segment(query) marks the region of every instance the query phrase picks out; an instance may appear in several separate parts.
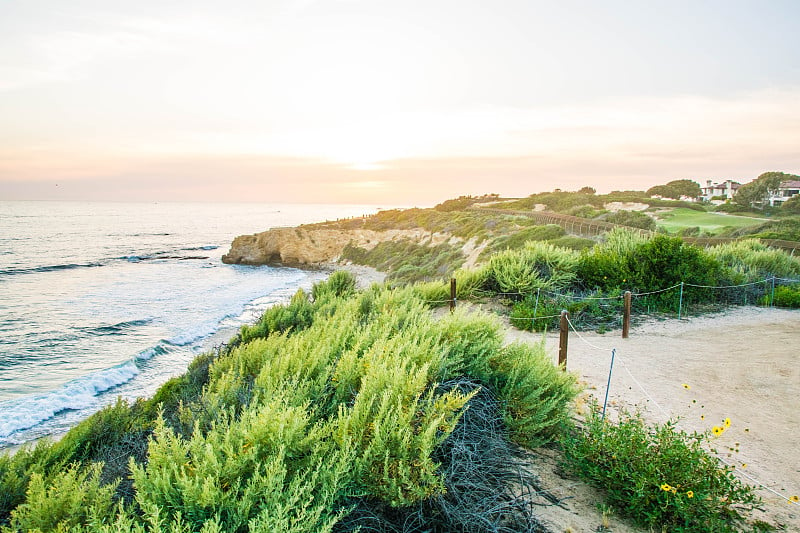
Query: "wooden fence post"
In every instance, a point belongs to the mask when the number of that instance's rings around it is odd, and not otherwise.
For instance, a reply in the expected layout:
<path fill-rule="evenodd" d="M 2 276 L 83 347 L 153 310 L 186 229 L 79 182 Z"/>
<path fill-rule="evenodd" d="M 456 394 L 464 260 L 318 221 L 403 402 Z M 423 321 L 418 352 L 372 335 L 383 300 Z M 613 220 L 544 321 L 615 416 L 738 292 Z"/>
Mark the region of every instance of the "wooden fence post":
<path fill-rule="evenodd" d="M 562 369 L 566 371 L 567 358 L 568 338 L 569 330 L 568 311 L 562 309 L 560 317 L 560 334 L 558 358 L 558 364 L 560 367 L 563 365 Z"/>
<path fill-rule="evenodd" d="M 455 309 L 456 303 L 456 296 L 457 292 L 456 287 L 456 279 L 451 277 L 450 284 L 450 310 L 452 313 Z"/>
<path fill-rule="evenodd" d="M 631 314 L 631 292 L 627 290 L 624 294 L 623 324 L 622 327 L 622 338 L 628 338 L 629 334 Z"/>

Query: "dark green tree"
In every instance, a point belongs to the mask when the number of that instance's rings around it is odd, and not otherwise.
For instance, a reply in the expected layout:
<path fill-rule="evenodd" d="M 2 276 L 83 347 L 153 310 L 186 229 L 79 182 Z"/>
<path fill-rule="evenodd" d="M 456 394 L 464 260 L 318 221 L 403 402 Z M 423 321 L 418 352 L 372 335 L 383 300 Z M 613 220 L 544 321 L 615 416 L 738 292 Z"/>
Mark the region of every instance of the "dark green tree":
<path fill-rule="evenodd" d="M 777 192 L 782 182 L 793 180 L 800 180 L 800 176 L 779 172 L 764 172 L 751 182 L 743 185 L 734 196 L 733 201 L 738 204 L 747 207 L 763 209 L 770 196 Z"/>
<path fill-rule="evenodd" d="M 671 181 L 664 185 L 657 185 L 648 189 L 647 194 L 649 196 L 657 195 L 665 198 L 680 199 L 683 197 L 695 198 L 699 197 L 701 193 L 701 189 L 698 183 L 692 180 L 685 179 Z"/>

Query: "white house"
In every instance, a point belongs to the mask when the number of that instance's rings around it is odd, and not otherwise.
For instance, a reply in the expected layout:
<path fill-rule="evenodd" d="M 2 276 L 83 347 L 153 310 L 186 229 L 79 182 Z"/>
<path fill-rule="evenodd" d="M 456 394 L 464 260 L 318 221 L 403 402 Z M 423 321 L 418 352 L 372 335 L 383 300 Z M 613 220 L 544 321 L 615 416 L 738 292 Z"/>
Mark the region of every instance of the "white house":
<path fill-rule="evenodd" d="M 723 197 L 727 200 L 732 199 L 737 190 L 741 187 L 740 183 L 729 179 L 724 182 L 713 184 L 711 180 L 707 180 L 705 188 L 701 186 L 701 194 L 700 198 L 706 201 L 710 201 L 714 197 Z M 714 203 L 724 203 L 724 200 L 715 200 Z"/>
<path fill-rule="evenodd" d="M 800 181 L 796 180 L 782 182 L 776 193 L 774 193 L 769 197 L 768 202 L 770 206 L 779 206 L 787 200 L 794 196 L 800 194 Z"/>

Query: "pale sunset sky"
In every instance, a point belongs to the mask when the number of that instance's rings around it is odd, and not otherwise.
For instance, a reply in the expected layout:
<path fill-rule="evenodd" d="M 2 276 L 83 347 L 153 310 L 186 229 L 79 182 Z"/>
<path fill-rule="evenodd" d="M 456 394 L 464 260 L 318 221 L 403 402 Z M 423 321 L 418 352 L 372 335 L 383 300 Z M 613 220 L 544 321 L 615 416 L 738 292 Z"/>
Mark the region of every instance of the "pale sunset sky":
<path fill-rule="evenodd" d="M 3 0 L 0 4 L 0 200 L 77 200 L 335 202 L 425 206 L 467 193 L 521 196 L 556 188 L 643 189 L 675 179 L 750 181 L 764 171 L 800 172 L 800 0 L 745 1 L 331 0 L 186 1 L 160 0 Z"/>

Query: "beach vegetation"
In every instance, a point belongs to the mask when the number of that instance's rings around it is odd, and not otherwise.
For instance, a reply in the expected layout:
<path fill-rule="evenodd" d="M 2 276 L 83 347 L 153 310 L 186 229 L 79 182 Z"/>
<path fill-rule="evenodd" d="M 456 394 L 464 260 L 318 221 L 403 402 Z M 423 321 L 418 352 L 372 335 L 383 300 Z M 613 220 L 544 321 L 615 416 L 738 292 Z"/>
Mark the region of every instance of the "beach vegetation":
<path fill-rule="evenodd" d="M 490 257 L 487 263 L 488 272 L 487 283 L 489 289 L 502 293 L 529 293 L 539 288 L 551 290 L 565 289 L 575 281 L 579 255 L 572 250 L 558 247 L 544 242 L 528 241 L 521 249 L 499 252 Z"/>
<path fill-rule="evenodd" d="M 532 475 L 524 473 L 518 445 L 533 446 L 556 441 L 567 427 L 571 402 L 577 392 L 575 377 L 554 367 L 541 346 L 503 345 L 502 330 L 496 317 L 463 311 L 436 320 L 412 288 L 394 290 L 378 286 L 356 293 L 346 275 L 338 275 L 307 292 L 299 291 L 282 311 L 303 316 L 302 327 L 287 327 L 280 311 L 268 310 L 257 333 L 240 334 L 234 343 L 199 360 L 187 374 L 165 384 L 152 399 L 129 403 L 121 401 L 86 420 L 55 444 L 46 443 L 0 458 L 5 530 L 144 531 L 356 531 L 368 519 L 389 527 L 398 520 L 437 523 L 442 530 L 454 530 L 469 522 L 532 524 L 531 512 L 497 496 L 535 481 Z M 472 405 L 487 418 L 463 418 Z M 472 470 L 464 471 L 455 456 L 468 460 Z M 486 443 L 486 449 L 466 453 L 477 442 Z M 113 477 L 103 461 L 114 462 Z M 112 459 L 111 450 L 125 457 Z"/>
<path fill-rule="evenodd" d="M 656 231 L 656 220 L 652 217 L 644 213 L 637 211 L 619 210 L 619 211 L 602 216 L 602 220 L 606 222 L 617 224 L 628 227 L 638 228 L 652 231 Z"/>
<path fill-rule="evenodd" d="M 465 259 L 460 247 L 447 243 L 443 243 L 433 246 L 428 246 L 408 241 L 386 241 L 378 244 L 370 250 L 349 245 L 343 250 L 342 259 L 369 266 L 388 273 L 387 281 L 394 284 L 403 284 L 421 281 L 442 280 L 450 277 L 452 273 L 462 265 Z"/>
<path fill-rule="evenodd" d="M 747 239 L 707 248 L 707 253 L 718 261 L 725 267 L 735 274 L 735 282 L 740 283 L 745 283 L 763 280 L 772 276 L 784 278 L 800 278 L 800 259 L 790 255 L 781 250 L 769 247 L 755 239 Z"/>
<path fill-rule="evenodd" d="M 773 295 L 765 294 L 761 302 L 764 305 L 772 305 L 778 307 L 796 309 L 800 309 L 800 285 L 794 283 L 793 285 L 776 286 Z"/>
<path fill-rule="evenodd" d="M 734 473 L 734 468 L 722 463 L 712 452 L 711 433 L 686 432 L 676 427 L 675 421 L 651 425 L 645 422 L 640 413 L 621 411 L 617 423 L 604 419 L 594 404 L 582 426 L 563 439 L 564 465 L 570 472 L 603 491 L 606 501 L 618 515 L 628 517 L 643 527 L 661 530 L 704 533 L 709 531 L 735 532 L 747 527 L 745 521 L 750 511 L 757 507 L 760 501 L 752 487 L 742 482 Z"/>

